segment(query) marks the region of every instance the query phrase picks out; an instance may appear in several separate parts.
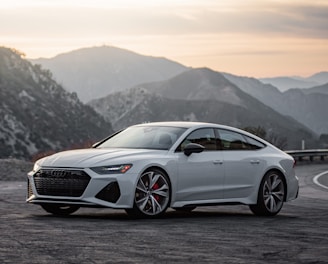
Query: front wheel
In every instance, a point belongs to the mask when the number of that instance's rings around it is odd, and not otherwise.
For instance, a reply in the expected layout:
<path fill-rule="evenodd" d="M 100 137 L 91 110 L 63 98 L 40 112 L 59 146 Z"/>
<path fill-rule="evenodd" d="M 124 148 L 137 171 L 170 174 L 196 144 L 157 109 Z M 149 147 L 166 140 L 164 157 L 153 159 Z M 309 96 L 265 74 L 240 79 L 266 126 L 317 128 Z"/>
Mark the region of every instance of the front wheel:
<path fill-rule="evenodd" d="M 282 176 L 278 172 L 271 171 L 266 174 L 263 179 L 260 186 L 258 196 L 258 200 L 256 205 L 250 205 L 250 209 L 255 215 L 266 216 L 273 216 L 279 213 L 283 205 L 285 196 L 285 184 Z"/>
<path fill-rule="evenodd" d="M 69 205 L 51 204 L 41 204 L 41 206 L 45 211 L 54 215 L 63 216 L 67 216 L 77 211 L 80 207 L 75 205 Z"/>
<path fill-rule="evenodd" d="M 169 205 L 170 197 L 170 186 L 168 178 L 166 174 L 162 171 L 158 169 L 152 169 L 143 173 L 139 178 L 137 184 L 135 193 L 134 206 L 132 209 L 126 209 L 126 211 L 130 216 L 137 217 L 156 217 L 160 216 L 164 214 Z"/>

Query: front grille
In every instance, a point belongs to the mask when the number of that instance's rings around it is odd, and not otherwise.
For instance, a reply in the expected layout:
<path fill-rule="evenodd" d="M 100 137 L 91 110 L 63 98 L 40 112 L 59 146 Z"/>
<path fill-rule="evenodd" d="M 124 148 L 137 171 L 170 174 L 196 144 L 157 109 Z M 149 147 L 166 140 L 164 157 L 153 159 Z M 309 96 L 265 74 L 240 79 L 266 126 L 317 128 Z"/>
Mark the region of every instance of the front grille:
<path fill-rule="evenodd" d="M 83 193 L 87 186 L 90 180 L 90 176 L 83 171 L 75 170 L 48 169 L 42 169 L 36 173 L 33 177 L 35 186 L 38 194 L 41 195 L 55 196 L 59 196 L 80 197 Z"/>

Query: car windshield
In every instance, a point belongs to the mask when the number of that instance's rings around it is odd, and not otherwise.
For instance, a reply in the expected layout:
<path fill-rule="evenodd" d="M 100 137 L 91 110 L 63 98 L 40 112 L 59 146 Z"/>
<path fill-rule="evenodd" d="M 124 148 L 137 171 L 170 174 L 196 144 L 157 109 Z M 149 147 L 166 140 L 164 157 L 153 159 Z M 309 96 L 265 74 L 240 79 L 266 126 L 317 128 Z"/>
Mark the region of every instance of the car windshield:
<path fill-rule="evenodd" d="M 186 129 L 178 127 L 152 126 L 137 126 L 133 127 L 130 127 L 115 135 L 99 145 L 97 148 L 128 148 L 149 149 L 168 150 L 173 145 Z"/>

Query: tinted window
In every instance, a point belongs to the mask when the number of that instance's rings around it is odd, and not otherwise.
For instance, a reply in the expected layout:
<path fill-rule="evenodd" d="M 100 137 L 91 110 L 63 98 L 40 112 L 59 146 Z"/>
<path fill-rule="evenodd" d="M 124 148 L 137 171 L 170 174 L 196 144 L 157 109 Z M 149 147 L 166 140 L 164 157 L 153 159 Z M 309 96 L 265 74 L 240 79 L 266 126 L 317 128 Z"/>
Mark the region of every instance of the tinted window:
<path fill-rule="evenodd" d="M 263 147 L 267 146 L 262 143 L 250 137 L 246 136 L 245 137 L 248 143 L 250 149 L 256 149 L 265 148 Z"/>
<path fill-rule="evenodd" d="M 181 144 L 178 148 L 177 150 L 182 152 L 184 148 L 187 144 L 192 143 L 196 143 L 201 145 L 205 147 L 205 150 L 215 150 L 217 149 L 216 144 L 216 140 L 214 132 L 214 130 L 210 128 L 206 128 L 202 129 L 199 129 L 192 132 Z"/>
<path fill-rule="evenodd" d="M 231 131 L 222 129 L 217 129 L 218 133 L 220 137 L 222 149 L 225 150 L 244 150 L 259 149 L 265 147 L 265 145 L 258 141 L 249 137 L 236 132 Z"/>

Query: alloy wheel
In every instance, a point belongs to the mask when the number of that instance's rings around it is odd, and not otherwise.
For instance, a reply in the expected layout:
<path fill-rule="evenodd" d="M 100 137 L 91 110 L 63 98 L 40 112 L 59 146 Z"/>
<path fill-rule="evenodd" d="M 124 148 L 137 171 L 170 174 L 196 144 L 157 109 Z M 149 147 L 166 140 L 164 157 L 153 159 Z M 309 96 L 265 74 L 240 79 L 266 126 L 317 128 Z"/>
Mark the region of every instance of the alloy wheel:
<path fill-rule="evenodd" d="M 270 175 L 265 181 L 263 187 L 263 198 L 265 206 L 269 212 L 274 213 L 278 212 L 281 208 L 283 204 L 285 192 L 284 194 L 284 184 L 280 176 L 276 174 L 270 174 Z"/>
<path fill-rule="evenodd" d="M 168 206 L 170 197 L 170 189 L 169 185 L 168 180 L 165 174 L 158 170 L 152 170 L 146 172 L 142 174 L 138 181 L 135 194 L 135 204 L 136 206 L 142 214 L 150 216 L 155 216 L 165 212 Z"/>

